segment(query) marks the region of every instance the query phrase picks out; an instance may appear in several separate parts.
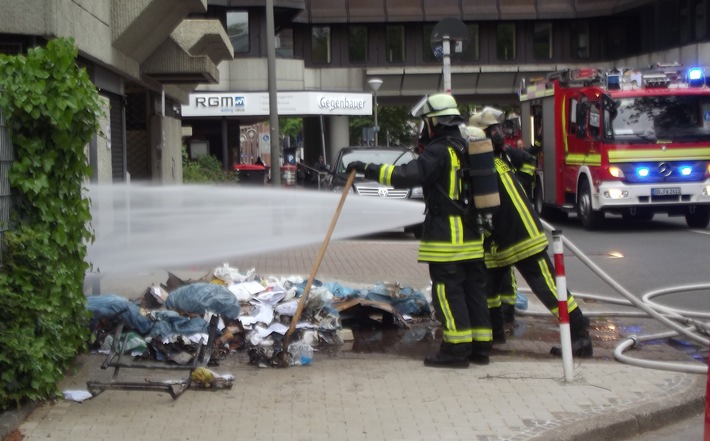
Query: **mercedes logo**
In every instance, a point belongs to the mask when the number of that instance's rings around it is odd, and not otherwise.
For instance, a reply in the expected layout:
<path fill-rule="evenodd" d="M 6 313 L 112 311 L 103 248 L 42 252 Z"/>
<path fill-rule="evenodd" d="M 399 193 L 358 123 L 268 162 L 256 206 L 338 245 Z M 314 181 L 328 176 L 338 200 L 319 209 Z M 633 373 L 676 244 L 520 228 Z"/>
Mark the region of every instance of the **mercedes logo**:
<path fill-rule="evenodd" d="M 378 191 L 378 196 L 383 197 L 387 197 L 388 195 L 388 191 L 390 191 L 386 188 L 379 188 Z"/>
<path fill-rule="evenodd" d="M 660 163 L 658 167 L 658 171 L 661 176 L 667 177 L 671 175 L 672 171 L 672 170 L 671 166 L 667 163 L 663 162 L 664 163 Z"/>

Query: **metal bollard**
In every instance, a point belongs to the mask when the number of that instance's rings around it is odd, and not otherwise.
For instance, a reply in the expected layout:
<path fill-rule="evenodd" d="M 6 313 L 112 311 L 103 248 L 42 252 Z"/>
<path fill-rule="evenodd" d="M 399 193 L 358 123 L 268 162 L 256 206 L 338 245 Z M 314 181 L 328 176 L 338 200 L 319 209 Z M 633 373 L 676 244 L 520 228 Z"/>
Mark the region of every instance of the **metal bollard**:
<path fill-rule="evenodd" d="M 560 325 L 560 340 L 565 380 L 567 382 L 573 382 L 573 366 L 571 342 L 571 334 L 569 318 L 566 280 L 563 253 L 562 234 L 560 230 L 554 230 L 551 232 L 552 236 L 558 303 L 558 310 Z"/>

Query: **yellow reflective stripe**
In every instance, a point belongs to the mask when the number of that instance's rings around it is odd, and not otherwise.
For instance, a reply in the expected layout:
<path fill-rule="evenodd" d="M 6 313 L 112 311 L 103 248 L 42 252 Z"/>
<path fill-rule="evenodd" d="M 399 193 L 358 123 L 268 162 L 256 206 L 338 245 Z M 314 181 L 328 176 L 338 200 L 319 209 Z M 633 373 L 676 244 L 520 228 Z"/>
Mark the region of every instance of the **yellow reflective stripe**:
<path fill-rule="evenodd" d="M 563 95 L 561 112 L 562 118 L 562 135 L 565 155 L 568 151 L 567 128 L 567 122 L 566 105 L 568 97 Z"/>
<path fill-rule="evenodd" d="M 450 156 L 451 166 L 449 173 L 449 180 L 448 197 L 453 200 L 457 200 L 460 198 L 459 179 L 457 179 L 457 173 L 461 166 L 458 156 L 453 148 L 449 146 L 448 151 Z"/>
<path fill-rule="evenodd" d="M 519 172 L 524 173 L 532 176 L 533 175 L 535 170 L 535 166 L 531 164 L 525 163 L 520 167 Z"/>
<path fill-rule="evenodd" d="M 449 218 L 449 225 L 451 233 L 451 244 L 461 244 L 464 242 L 463 225 L 462 220 L 460 216 L 451 215 Z"/>
<path fill-rule="evenodd" d="M 601 165 L 601 154 L 567 154 L 565 158 L 566 164 L 571 165 Z"/>
<path fill-rule="evenodd" d="M 452 331 L 442 330 L 442 338 L 445 342 L 454 344 L 467 343 L 472 343 L 473 339 L 473 335 L 471 330 L 463 331 Z"/>
<path fill-rule="evenodd" d="M 436 283 L 436 293 L 439 304 L 440 307 L 444 316 L 443 318 L 444 326 L 444 330 L 456 331 L 456 324 L 453 318 L 451 310 L 446 297 L 445 285 L 441 283 Z"/>
<path fill-rule="evenodd" d="M 493 340 L 492 328 L 472 328 L 472 340 L 479 342 L 489 342 Z"/>
<path fill-rule="evenodd" d="M 547 286 L 555 295 L 557 298 L 557 289 L 555 276 L 550 272 L 549 266 L 545 263 L 544 259 L 541 258 L 536 261 L 540 270 L 540 273 L 543 277 Z M 555 316 L 559 317 L 558 315 Z"/>
<path fill-rule="evenodd" d="M 657 149 L 629 150 L 608 150 L 609 162 L 622 162 L 645 161 L 684 160 L 710 160 L 710 148 L 674 148 L 671 146 L 665 150 Z"/>
<path fill-rule="evenodd" d="M 483 250 L 474 252 L 468 251 L 441 253 L 432 252 L 427 250 L 423 250 L 420 248 L 418 255 L 418 260 L 424 262 L 447 262 L 475 260 L 482 259 L 484 256 Z"/>
<path fill-rule="evenodd" d="M 487 298 L 487 304 L 488 308 L 493 308 L 500 307 L 502 303 L 501 302 L 501 297 L 502 296 L 498 295 L 496 296 Z"/>
<path fill-rule="evenodd" d="M 516 294 L 511 294 L 513 295 L 501 295 L 501 304 L 512 305 L 514 306 L 516 303 Z"/>
<path fill-rule="evenodd" d="M 378 181 L 385 185 L 392 186 L 391 182 L 392 174 L 394 170 L 394 165 L 385 164 L 380 166 L 380 171 Z"/>
<path fill-rule="evenodd" d="M 498 253 L 497 246 L 493 245 L 490 253 L 486 253 L 485 260 L 486 265 L 492 268 L 512 265 L 517 262 L 543 251 L 548 244 L 547 238 L 543 232 L 539 235 L 525 240 Z"/>
<path fill-rule="evenodd" d="M 509 174 L 505 174 L 500 176 L 502 182 L 519 216 L 518 216 L 525 226 L 528 236 L 534 237 L 540 233 L 540 232 L 531 213 L 514 184 L 513 180 Z"/>

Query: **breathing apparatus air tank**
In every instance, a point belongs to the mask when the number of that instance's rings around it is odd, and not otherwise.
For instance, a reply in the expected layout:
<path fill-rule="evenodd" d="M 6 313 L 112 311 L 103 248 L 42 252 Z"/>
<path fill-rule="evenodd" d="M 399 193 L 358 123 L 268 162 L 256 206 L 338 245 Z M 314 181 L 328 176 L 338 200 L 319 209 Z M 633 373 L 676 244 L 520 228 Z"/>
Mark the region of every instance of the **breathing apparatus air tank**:
<path fill-rule="evenodd" d="M 466 126 L 462 131 L 467 142 L 468 154 L 468 169 L 465 170 L 465 176 L 467 176 L 471 185 L 471 191 L 474 205 L 477 210 L 482 213 L 491 215 L 498 207 L 500 203 L 494 159 L 494 152 L 491 140 L 486 138 L 484 131 L 476 127 L 470 126 Z"/>

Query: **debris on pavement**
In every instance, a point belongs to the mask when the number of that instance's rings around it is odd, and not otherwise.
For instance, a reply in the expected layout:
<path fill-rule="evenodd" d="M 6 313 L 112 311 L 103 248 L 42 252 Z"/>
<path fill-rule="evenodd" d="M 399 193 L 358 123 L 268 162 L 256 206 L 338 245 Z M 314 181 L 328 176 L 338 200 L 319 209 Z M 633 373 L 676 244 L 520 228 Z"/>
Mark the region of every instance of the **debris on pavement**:
<path fill-rule="evenodd" d="M 208 322 L 213 314 L 219 317 L 218 331 L 208 365 L 216 365 L 230 353 L 243 352 L 248 355 L 250 364 L 261 367 L 275 367 L 279 365 L 278 355 L 286 350 L 290 365 L 306 366 L 312 363 L 313 352 L 321 345 L 344 345 L 344 336 L 352 342 L 352 332 L 343 328 L 343 321 L 362 316 L 373 317 L 378 316 L 382 325 L 409 328 L 408 321 L 415 317 L 430 317 L 431 311 L 428 300 L 421 291 L 382 281 L 368 288 L 353 288 L 334 282 L 325 283 L 314 280 L 293 337 L 288 348 L 282 348 L 283 342 L 307 283 L 302 276 L 278 277 L 261 277 L 253 267 L 244 273 L 225 264 L 198 280 L 183 280 L 169 272 L 166 284 L 149 286 L 135 302 L 113 294 L 87 297 L 87 307 L 93 315 L 90 323 L 93 339 L 92 349 L 106 351 L 113 343 L 113 334 L 118 324 L 124 325 L 119 339 L 126 342 L 125 347 L 119 345 L 116 350 L 143 360 L 151 360 L 187 366 L 192 364 L 200 346 L 207 341 Z"/>

